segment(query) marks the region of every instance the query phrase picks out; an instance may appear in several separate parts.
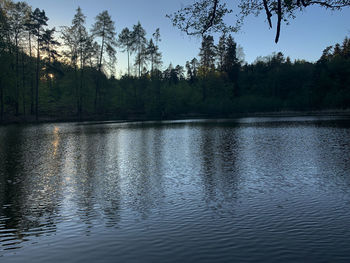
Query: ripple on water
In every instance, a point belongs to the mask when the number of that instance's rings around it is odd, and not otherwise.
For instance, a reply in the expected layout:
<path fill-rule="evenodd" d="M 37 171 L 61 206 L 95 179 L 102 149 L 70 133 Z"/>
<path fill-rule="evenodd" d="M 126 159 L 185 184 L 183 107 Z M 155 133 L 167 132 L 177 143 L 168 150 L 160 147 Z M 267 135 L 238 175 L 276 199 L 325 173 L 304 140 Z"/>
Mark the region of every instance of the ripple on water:
<path fill-rule="evenodd" d="M 57 262 L 61 261 L 80 262 L 111 262 L 117 259 L 123 262 L 218 262 L 245 261 L 292 262 L 346 262 L 350 255 L 350 232 L 347 225 L 350 220 L 350 127 L 349 119 L 307 118 L 253 118 L 217 121 L 207 120 L 137 123 L 52 124 L 0 127 L 0 253 L 7 262 Z"/>

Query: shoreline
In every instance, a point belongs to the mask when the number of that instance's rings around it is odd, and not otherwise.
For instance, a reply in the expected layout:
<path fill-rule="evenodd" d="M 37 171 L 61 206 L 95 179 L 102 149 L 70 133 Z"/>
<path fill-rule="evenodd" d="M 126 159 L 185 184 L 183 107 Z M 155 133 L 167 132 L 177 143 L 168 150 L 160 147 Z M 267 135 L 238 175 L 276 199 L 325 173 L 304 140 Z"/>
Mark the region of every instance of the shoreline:
<path fill-rule="evenodd" d="M 311 116 L 309 117 L 326 116 L 339 116 L 350 117 L 350 109 L 343 110 L 338 109 L 334 110 L 323 110 L 301 111 L 287 111 L 265 112 L 237 113 L 229 114 L 225 115 L 203 114 L 189 113 L 191 114 L 182 114 L 165 118 L 153 118 L 140 115 L 138 116 L 130 116 L 126 118 L 122 118 L 110 115 L 94 115 L 86 116 L 80 119 L 76 117 L 61 117 L 43 116 L 37 121 L 35 120 L 35 116 L 31 115 L 23 116 L 12 116 L 0 122 L 0 126 L 13 125 L 39 124 L 50 123 L 69 123 L 76 122 L 80 123 L 87 122 L 119 122 L 123 123 L 126 122 L 149 121 L 183 120 L 194 119 L 228 119 L 243 118 L 266 117 L 304 117 Z"/>

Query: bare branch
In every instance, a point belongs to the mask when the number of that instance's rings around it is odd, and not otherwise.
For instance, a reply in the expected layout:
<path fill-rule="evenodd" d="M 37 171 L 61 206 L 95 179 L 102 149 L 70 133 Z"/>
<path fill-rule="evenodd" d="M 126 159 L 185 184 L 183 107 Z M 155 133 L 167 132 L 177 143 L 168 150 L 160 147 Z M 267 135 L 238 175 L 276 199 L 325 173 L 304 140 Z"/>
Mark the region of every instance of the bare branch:
<path fill-rule="evenodd" d="M 266 12 L 267 18 L 270 28 L 272 28 L 271 15 L 272 17 L 272 15 L 268 7 L 267 0 L 263 0 L 264 7 Z"/>
<path fill-rule="evenodd" d="M 281 25 L 282 15 L 281 0 L 278 0 L 277 11 L 278 18 L 277 25 L 277 29 L 276 34 L 275 43 L 278 43 L 280 34 Z"/>

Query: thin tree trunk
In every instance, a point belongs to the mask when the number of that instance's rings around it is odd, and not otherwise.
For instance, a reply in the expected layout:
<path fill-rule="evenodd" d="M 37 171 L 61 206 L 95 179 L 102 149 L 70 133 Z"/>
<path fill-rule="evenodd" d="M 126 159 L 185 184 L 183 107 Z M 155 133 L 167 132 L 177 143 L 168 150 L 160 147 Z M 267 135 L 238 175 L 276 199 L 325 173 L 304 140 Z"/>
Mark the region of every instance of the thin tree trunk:
<path fill-rule="evenodd" d="M 98 69 L 98 76 L 95 94 L 95 113 L 97 112 L 98 108 L 99 101 L 100 97 L 100 75 L 102 67 L 103 54 L 104 44 L 104 31 L 105 29 L 103 27 L 102 40 L 101 49 L 99 62 Z"/>
<path fill-rule="evenodd" d="M 129 50 L 127 51 L 128 57 L 128 76 L 130 76 L 130 71 L 129 58 Z"/>
<path fill-rule="evenodd" d="M 16 79 L 15 96 L 15 115 L 18 116 L 19 112 L 19 51 L 18 42 L 18 38 L 17 35 L 15 39 L 16 51 Z"/>
<path fill-rule="evenodd" d="M 74 67 L 74 83 L 76 95 L 76 106 L 77 116 L 79 116 L 79 94 L 78 79 L 77 66 L 77 62 L 75 62 Z"/>
<path fill-rule="evenodd" d="M 83 118 L 82 117 L 82 107 L 83 97 L 82 93 L 83 87 L 83 80 L 84 72 L 84 68 L 81 68 L 81 78 L 80 83 L 79 98 L 79 119 Z"/>
<path fill-rule="evenodd" d="M 31 80 L 30 98 L 31 106 L 31 114 L 34 114 L 34 82 L 32 69 L 32 65 L 30 62 L 30 68 L 29 72 Z M 31 63 L 32 61 L 32 52 L 31 39 L 31 35 L 29 32 L 29 58 Z"/>
<path fill-rule="evenodd" d="M 39 68 L 40 56 L 39 45 L 40 47 L 39 41 L 40 41 L 38 37 L 37 46 L 37 55 L 36 72 L 36 79 L 35 96 L 35 113 L 36 121 L 38 121 L 38 116 L 39 118 L 38 112 L 39 96 L 38 98 L 39 92 Z"/>
<path fill-rule="evenodd" d="M 96 90 L 95 88 L 95 97 L 94 102 L 95 114 L 97 111 L 97 105 L 98 95 L 99 79 L 99 72 L 96 73 L 95 71 L 96 78 L 95 79 Z"/>
<path fill-rule="evenodd" d="M 138 60 L 139 58 L 139 64 L 138 62 L 139 66 L 139 77 L 141 77 L 141 48 L 139 48 L 139 55 Z"/>
<path fill-rule="evenodd" d="M 26 100 L 25 96 L 26 92 L 25 87 L 25 57 L 24 51 L 23 49 L 22 56 L 22 96 L 23 114 L 26 115 Z"/>
<path fill-rule="evenodd" d="M 82 95 L 83 83 L 84 69 L 83 56 L 83 52 L 81 48 L 80 59 L 80 67 L 81 73 L 80 80 L 79 97 L 79 107 L 78 112 L 79 116 L 79 120 L 81 120 L 82 116 Z"/>

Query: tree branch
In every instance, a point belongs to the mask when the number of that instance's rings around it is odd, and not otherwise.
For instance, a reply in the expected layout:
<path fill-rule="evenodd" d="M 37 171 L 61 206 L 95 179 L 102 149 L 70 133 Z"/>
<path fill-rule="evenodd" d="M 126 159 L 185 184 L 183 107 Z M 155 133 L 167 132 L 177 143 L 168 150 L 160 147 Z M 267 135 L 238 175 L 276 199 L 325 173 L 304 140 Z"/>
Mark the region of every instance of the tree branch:
<path fill-rule="evenodd" d="M 280 34 L 281 25 L 282 15 L 281 0 L 278 0 L 277 11 L 278 18 L 277 25 L 277 29 L 276 34 L 275 43 L 278 43 Z"/>
<path fill-rule="evenodd" d="M 272 28 L 271 15 L 272 17 L 272 15 L 269 9 L 267 4 L 267 0 L 263 0 L 264 7 L 266 12 L 267 18 L 270 28 Z"/>
<path fill-rule="evenodd" d="M 309 5 L 311 5 L 316 4 L 327 7 L 328 8 L 340 8 L 345 7 L 350 5 L 348 4 L 336 5 L 332 5 L 326 2 L 322 1 L 310 1 L 306 4 Z"/>
<path fill-rule="evenodd" d="M 214 22 L 214 20 L 216 16 L 217 7 L 219 0 L 214 0 L 214 4 L 212 12 L 210 16 L 210 20 L 208 22 L 205 26 L 202 32 L 203 35 L 213 24 Z"/>

